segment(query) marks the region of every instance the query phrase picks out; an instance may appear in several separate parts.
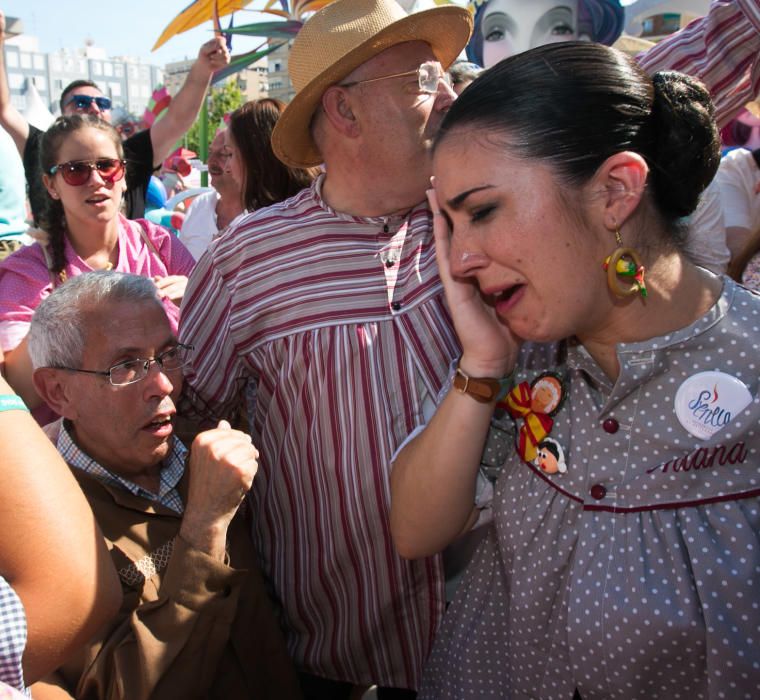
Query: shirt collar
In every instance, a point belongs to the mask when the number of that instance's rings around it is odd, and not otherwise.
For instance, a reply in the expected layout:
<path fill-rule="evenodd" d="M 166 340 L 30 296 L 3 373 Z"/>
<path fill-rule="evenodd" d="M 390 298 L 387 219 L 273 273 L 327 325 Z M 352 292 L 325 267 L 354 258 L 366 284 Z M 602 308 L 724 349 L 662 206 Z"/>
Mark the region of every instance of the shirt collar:
<path fill-rule="evenodd" d="M 112 472 L 101 465 L 77 446 L 70 434 L 70 421 L 64 419 L 57 441 L 57 449 L 69 465 L 91 476 L 103 484 L 130 492 L 134 495 L 163 505 L 178 513 L 183 513 L 183 504 L 176 487 L 184 473 L 184 467 L 187 455 L 187 449 L 175 436 L 169 455 L 164 459 L 160 472 L 160 482 L 158 494 L 147 490 L 131 481 Z"/>

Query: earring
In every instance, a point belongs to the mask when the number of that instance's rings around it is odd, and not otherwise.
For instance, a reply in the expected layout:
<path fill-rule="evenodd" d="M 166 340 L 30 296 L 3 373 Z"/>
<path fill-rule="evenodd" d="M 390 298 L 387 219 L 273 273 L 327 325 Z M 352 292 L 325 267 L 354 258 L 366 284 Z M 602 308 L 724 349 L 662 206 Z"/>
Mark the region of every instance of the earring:
<path fill-rule="evenodd" d="M 608 286 L 614 295 L 623 298 L 638 293 L 645 299 L 648 295 L 644 277 L 645 269 L 640 260 L 638 253 L 632 248 L 623 247 L 620 231 L 616 227 L 615 234 L 616 242 L 618 247 L 603 262 L 603 269 L 607 271 L 607 278 Z M 632 280 L 629 284 L 620 277 Z"/>

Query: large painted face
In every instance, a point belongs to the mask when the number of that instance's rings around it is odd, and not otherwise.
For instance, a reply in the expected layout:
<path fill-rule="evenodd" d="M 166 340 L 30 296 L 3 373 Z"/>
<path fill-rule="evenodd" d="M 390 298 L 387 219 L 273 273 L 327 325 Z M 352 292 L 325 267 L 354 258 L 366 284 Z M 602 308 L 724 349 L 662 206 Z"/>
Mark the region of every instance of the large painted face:
<path fill-rule="evenodd" d="M 509 56 L 545 44 L 573 40 L 579 38 L 577 30 L 578 22 L 578 0 L 566 0 L 558 2 L 554 0 L 489 0 L 482 15 L 481 30 L 483 41 L 483 65 L 489 67 Z"/>

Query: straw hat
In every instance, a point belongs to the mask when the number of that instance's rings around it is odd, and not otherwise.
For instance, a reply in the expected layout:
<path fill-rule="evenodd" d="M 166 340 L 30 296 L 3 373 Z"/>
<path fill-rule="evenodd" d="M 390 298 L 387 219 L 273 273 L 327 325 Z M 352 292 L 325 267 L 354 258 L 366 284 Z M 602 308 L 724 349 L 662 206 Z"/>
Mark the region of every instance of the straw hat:
<path fill-rule="evenodd" d="M 293 44 L 289 59 L 289 73 L 297 93 L 279 118 L 272 135 L 272 147 L 278 158 L 289 166 L 311 167 L 324 161 L 310 135 L 310 121 L 326 89 L 344 78 L 359 66 L 386 49 L 404 42 L 421 41 L 428 43 L 439 62 L 446 68 L 455 60 L 468 41 L 472 28 L 471 14 L 465 9 L 452 4 L 409 15 L 393 0 L 335 0 L 310 18 L 301 29 Z"/>

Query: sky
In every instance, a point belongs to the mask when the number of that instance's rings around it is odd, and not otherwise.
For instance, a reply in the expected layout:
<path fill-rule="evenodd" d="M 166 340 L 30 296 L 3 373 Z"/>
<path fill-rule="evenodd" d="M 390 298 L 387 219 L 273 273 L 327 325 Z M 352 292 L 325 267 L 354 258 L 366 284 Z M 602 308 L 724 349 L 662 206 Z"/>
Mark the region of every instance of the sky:
<path fill-rule="evenodd" d="M 7 16 L 20 18 L 23 22 L 25 33 L 39 37 L 39 50 L 45 53 L 64 48 L 72 49 L 84 46 L 88 39 L 106 50 L 108 56 L 130 55 L 139 57 L 145 62 L 163 67 L 166 63 L 196 57 L 201 44 L 211 37 L 211 22 L 172 38 L 156 52 L 151 52 L 151 48 L 169 22 L 189 4 L 191 0 L 108 0 L 97 2 L 90 0 L 0 0 L 0 8 Z M 235 14 L 235 23 L 239 25 L 277 18 L 246 9 Z M 255 37 L 233 37 L 233 53 L 238 54 L 255 48 L 262 42 Z M 265 0 L 253 0 L 249 7 L 260 8 L 265 5 Z M 623 0 L 622 5 L 629 5 L 632 0 Z M 222 24 L 226 26 L 228 19 L 223 17 Z M 465 4 L 465 0 L 458 0 L 458 4 Z"/>
<path fill-rule="evenodd" d="M 0 7 L 6 16 L 22 19 L 25 33 L 38 37 L 40 51 L 45 53 L 64 48 L 72 49 L 84 46 L 89 38 L 95 46 L 104 48 L 108 56 L 130 55 L 139 57 L 144 62 L 163 67 L 166 63 L 196 57 L 201 44 L 212 37 L 211 22 L 174 37 L 156 52 L 150 50 L 166 26 L 189 4 L 191 0 L 130 0 L 94 2 L 90 0 L 0 0 Z M 247 10 L 235 13 L 235 24 L 239 25 L 276 18 Z M 237 54 L 254 49 L 262 41 L 251 37 L 234 37 L 233 52 Z M 251 6 L 261 8 L 265 3 L 260 0 L 253 0 Z M 222 25 L 227 26 L 228 18 L 222 18 Z"/>

